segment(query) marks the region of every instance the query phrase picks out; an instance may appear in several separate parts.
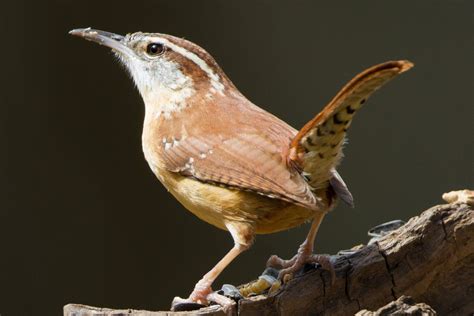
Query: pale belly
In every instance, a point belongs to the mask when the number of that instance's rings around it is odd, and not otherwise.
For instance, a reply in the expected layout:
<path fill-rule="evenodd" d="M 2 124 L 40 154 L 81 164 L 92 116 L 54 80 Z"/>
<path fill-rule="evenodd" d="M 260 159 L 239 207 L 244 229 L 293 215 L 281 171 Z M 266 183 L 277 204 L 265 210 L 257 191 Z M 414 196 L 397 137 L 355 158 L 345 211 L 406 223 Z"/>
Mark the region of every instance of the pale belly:
<path fill-rule="evenodd" d="M 235 222 L 249 224 L 253 227 L 255 233 L 260 234 L 267 234 L 289 229 L 302 224 L 314 217 L 315 211 L 283 201 L 266 197 L 252 192 L 241 191 L 204 183 L 194 179 L 182 176 L 178 174 L 160 170 L 157 176 L 166 188 L 172 193 L 174 197 L 190 211 L 202 220 L 222 229 L 227 230 L 226 224 Z"/>

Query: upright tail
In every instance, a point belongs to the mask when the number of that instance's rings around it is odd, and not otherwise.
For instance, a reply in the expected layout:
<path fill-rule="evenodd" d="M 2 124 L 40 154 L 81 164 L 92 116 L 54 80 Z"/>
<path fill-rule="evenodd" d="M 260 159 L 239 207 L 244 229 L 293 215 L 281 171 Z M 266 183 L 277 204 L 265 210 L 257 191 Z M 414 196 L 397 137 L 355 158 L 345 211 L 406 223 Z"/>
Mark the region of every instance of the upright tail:
<path fill-rule="evenodd" d="M 393 78 L 413 67 L 412 63 L 408 61 L 391 61 L 371 67 L 359 74 L 348 83 L 320 113 L 303 127 L 291 142 L 288 158 L 288 162 L 300 169 L 310 185 L 315 189 L 326 187 L 334 174 L 334 169 L 342 158 L 342 146 L 348 129 L 356 112 L 361 108 L 371 94 Z"/>

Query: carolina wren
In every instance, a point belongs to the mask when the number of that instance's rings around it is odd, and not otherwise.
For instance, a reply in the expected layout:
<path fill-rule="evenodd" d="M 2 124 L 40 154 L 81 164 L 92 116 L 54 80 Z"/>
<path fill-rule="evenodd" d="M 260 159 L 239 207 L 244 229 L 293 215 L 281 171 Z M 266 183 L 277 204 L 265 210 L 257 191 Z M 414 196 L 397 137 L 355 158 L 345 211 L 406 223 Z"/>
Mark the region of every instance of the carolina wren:
<path fill-rule="evenodd" d="M 353 206 L 352 196 L 336 169 L 342 157 L 342 149 L 346 133 L 355 114 L 373 92 L 393 78 L 414 66 L 408 61 L 391 61 L 371 67 L 355 77 L 339 92 L 319 114 L 298 131 L 283 121 L 253 104 L 241 94 L 215 61 L 205 50 L 189 41 L 169 35 L 138 32 L 124 36 L 89 28 L 73 30 L 69 33 L 110 47 L 129 71 L 145 103 L 145 115 L 142 141 L 145 157 L 153 172 L 174 197 L 199 218 L 231 233 L 235 245 L 196 285 L 188 300 L 204 304 L 208 303 L 212 283 L 231 261 L 251 246 L 256 234 L 268 234 L 288 229 L 312 220 L 310 232 L 292 260 L 283 260 L 273 255 L 267 264 L 281 267 L 280 278 L 292 273 L 308 262 L 318 262 L 328 270 L 334 271 L 327 257 L 312 255 L 315 235 L 325 214 L 335 207 L 337 197 Z"/>

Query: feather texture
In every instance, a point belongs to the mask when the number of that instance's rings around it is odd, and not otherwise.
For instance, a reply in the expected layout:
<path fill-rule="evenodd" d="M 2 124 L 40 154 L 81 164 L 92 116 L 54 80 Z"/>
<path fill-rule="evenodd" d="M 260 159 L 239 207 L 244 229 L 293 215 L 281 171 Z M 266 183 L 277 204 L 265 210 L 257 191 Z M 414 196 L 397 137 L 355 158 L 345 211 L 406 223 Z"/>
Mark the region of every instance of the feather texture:
<path fill-rule="evenodd" d="M 319 114 L 304 126 L 291 142 L 288 159 L 290 165 L 295 165 L 301 169 L 311 187 L 315 189 L 325 187 L 333 175 L 332 171 L 342 159 L 342 149 L 347 131 L 355 114 L 372 94 L 374 92 L 396 76 L 411 68 L 413 64 L 407 61 L 390 61 L 370 68 L 361 73 L 351 80 Z"/>
<path fill-rule="evenodd" d="M 318 209 L 317 198 L 297 169 L 287 167 L 284 154 L 297 131 L 281 120 L 254 105 L 239 94 L 233 98 L 216 96 L 211 102 L 194 102 L 192 106 L 173 113 L 169 119 L 162 116 L 148 120 L 144 123 L 159 126 L 159 129 L 149 125 L 144 130 L 144 147 L 148 162 L 158 170 L 162 168 L 210 184 L 247 191 L 293 203 L 311 209 Z M 225 98 L 223 102 L 219 99 Z"/>

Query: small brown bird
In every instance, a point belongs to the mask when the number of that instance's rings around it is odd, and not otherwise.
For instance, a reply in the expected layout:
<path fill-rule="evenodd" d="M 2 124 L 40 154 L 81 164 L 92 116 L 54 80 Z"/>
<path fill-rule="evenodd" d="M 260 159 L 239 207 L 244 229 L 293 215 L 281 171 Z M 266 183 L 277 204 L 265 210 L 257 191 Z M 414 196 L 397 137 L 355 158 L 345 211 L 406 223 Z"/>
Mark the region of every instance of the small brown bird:
<path fill-rule="evenodd" d="M 176 199 L 199 218 L 230 233 L 235 243 L 234 247 L 197 283 L 188 301 L 208 304 L 213 282 L 231 261 L 250 247 L 256 234 L 268 234 L 288 229 L 312 220 L 311 227 L 306 239 L 292 259 L 286 261 L 272 255 L 267 265 L 281 267 L 279 279 L 296 271 L 309 262 L 317 262 L 330 271 L 334 271 L 328 257 L 312 255 L 315 236 L 323 218 L 335 206 L 337 197 L 352 206 L 352 196 L 336 169 L 341 159 L 345 136 L 354 116 L 372 93 L 393 78 L 414 66 L 408 61 L 391 61 L 371 67 L 353 78 L 319 114 L 298 131 L 283 121 L 253 104 L 239 92 L 212 57 L 202 48 L 186 40 L 165 34 L 138 32 L 124 36 L 87 28 L 73 30 L 69 33 L 110 47 L 129 71 L 144 101 L 146 107 L 142 140 L 145 157 L 152 171 Z"/>

